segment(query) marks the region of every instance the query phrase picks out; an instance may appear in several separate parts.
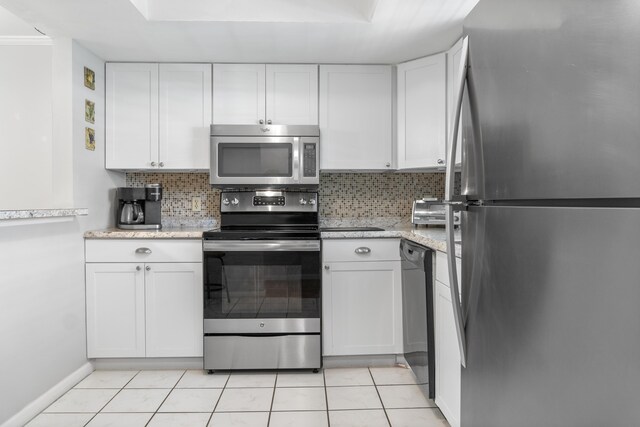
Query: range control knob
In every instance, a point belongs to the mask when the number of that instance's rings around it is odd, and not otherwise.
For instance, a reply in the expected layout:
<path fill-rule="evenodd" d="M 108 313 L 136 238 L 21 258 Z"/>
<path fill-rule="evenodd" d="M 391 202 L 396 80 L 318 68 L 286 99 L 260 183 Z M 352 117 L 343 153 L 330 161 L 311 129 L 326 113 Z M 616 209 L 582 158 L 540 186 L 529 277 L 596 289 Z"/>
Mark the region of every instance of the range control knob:
<path fill-rule="evenodd" d="M 233 206 L 237 206 L 239 204 L 239 200 L 236 198 L 234 198 L 231 202 L 231 203 Z"/>
<path fill-rule="evenodd" d="M 224 198 L 222 201 L 222 204 L 226 206 L 227 206 L 231 203 L 230 202 L 228 198 Z"/>
<path fill-rule="evenodd" d="M 302 197 L 299 201 L 300 205 L 305 205 L 307 204 L 307 200 L 303 198 Z"/>
<path fill-rule="evenodd" d="M 307 202 L 311 205 L 315 205 L 316 204 L 316 200 L 314 199 L 309 199 L 309 202 Z"/>

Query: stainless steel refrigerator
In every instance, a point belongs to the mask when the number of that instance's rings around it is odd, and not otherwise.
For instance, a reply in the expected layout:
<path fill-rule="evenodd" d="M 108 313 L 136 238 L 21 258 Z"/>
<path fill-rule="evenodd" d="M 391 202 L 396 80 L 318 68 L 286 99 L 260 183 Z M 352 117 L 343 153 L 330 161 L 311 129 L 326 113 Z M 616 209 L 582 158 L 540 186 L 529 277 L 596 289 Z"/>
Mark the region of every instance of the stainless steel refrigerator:
<path fill-rule="evenodd" d="M 464 23 L 463 71 L 458 84 L 463 156 L 461 197 L 453 196 L 454 176 L 450 166 L 447 181 L 448 211 L 463 209 L 462 278 L 450 267 L 453 301 L 462 293 L 462 306 L 454 305 L 462 357 L 461 427 L 640 426 L 640 0 L 481 0 Z M 449 159 L 455 159 L 458 126 L 451 127 Z"/>

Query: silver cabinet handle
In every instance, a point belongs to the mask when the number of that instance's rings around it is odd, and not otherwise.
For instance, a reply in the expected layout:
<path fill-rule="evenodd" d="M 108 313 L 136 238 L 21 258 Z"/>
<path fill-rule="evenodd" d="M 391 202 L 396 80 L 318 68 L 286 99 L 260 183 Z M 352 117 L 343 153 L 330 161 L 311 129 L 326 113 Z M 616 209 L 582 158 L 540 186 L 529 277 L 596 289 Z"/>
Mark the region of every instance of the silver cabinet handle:
<path fill-rule="evenodd" d="M 371 253 L 371 249 L 367 247 L 360 247 L 356 249 L 355 248 L 355 253 L 358 254 L 366 254 Z"/>
<path fill-rule="evenodd" d="M 446 162 L 442 159 L 438 159 L 437 162 L 437 164 L 441 164 L 440 165 L 445 163 Z"/>
<path fill-rule="evenodd" d="M 152 253 L 151 249 L 144 247 L 140 247 L 142 248 L 137 248 L 135 251 L 135 253 L 140 254 L 147 254 L 147 255 Z"/>
<path fill-rule="evenodd" d="M 159 165 L 160 167 L 164 167 L 164 163 L 162 162 L 160 162 Z"/>
<path fill-rule="evenodd" d="M 260 119 L 259 122 L 259 124 L 264 124 L 264 120 L 262 119 Z"/>
<path fill-rule="evenodd" d="M 145 269 L 146 271 L 150 271 L 151 269 L 151 267 L 150 266 L 146 266 Z"/>
<path fill-rule="evenodd" d="M 136 271 L 141 271 L 141 266 L 137 265 L 139 266 L 136 266 Z"/>
<path fill-rule="evenodd" d="M 272 124 L 272 120 L 268 119 L 270 120 L 267 120 L 267 124 L 271 125 Z"/>
<path fill-rule="evenodd" d="M 149 164 L 153 167 L 157 166 L 156 165 L 156 162 L 153 161 Z"/>
<path fill-rule="evenodd" d="M 329 270 L 330 268 L 330 266 L 329 265 L 325 265 L 324 268 L 325 270 Z"/>
<path fill-rule="evenodd" d="M 391 163 L 386 163 L 386 165 L 384 165 L 388 168 L 391 167 Z"/>

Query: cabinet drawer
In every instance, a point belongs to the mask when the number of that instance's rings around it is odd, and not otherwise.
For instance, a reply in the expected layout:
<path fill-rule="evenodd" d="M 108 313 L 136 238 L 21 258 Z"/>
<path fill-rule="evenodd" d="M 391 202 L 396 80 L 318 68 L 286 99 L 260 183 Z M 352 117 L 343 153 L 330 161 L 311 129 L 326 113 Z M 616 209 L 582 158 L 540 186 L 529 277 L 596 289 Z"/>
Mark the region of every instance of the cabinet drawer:
<path fill-rule="evenodd" d="M 85 242 L 85 256 L 86 262 L 202 262 L 202 244 L 201 240 L 171 240 L 137 239 L 109 240 L 104 239 L 87 239 Z M 145 253 L 143 249 L 148 249 L 150 253 Z"/>
<path fill-rule="evenodd" d="M 323 240 L 323 262 L 343 262 L 366 261 L 391 261 L 400 260 L 399 245 L 399 239 L 387 239 L 382 238 L 378 239 L 355 239 Z M 355 253 L 358 248 L 368 249 L 369 251 L 365 253 Z"/>
<path fill-rule="evenodd" d="M 450 283 L 448 269 L 447 254 L 443 252 L 437 251 L 436 254 L 435 269 L 436 279 L 446 286 L 450 286 Z M 462 279 L 461 278 L 461 259 L 456 257 L 455 261 L 458 275 L 458 280 Z"/>

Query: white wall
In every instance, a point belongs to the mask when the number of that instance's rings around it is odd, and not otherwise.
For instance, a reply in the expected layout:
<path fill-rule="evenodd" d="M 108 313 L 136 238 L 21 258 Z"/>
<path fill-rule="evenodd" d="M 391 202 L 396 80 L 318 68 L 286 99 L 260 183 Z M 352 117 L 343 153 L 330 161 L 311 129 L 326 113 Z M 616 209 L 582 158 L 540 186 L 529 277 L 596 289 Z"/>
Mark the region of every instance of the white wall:
<path fill-rule="evenodd" d="M 70 153 L 71 159 L 62 159 L 62 163 L 71 165 L 73 181 L 73 203 L 75 207 L 89 207 L 89 217 L 73 219 L 69 222 L 0 227 L 0 338 L 0 425 L 22 425 L 26 421 L 13 416 L 68 375 L 86 363 L 84 279 L 84 243 L 82 235 L 85 230 L 103 228 L 113 224 L 110 189 L 124 185 L 124 176 L 104 171 L 104 62 L 75 42 L 58 40 L 60 46 L 71 51 L 63 52 L 61 57 L 72 62 L 60 66 L 69 70 L 66 77 L 60 73 L 58 83 L 71 89 L 71 94 L 62 94 L 72 100 L 72 104 L 61 102 L 59 108 L 72 110 L 56 112 L 58 133 L 63 152 Z M 84 150 L 84 101 L 87 97 L 96 102 L 96 152 Z M 96 71 L 96 91 L 91 91 L 83 87 L 83 69 L 85 65 Z M 6 101 L 0 96 L 0 104 Z"/>
<path fill-rule="evenodd" d="M 21 209 L 53 207 L 53 170 L 52 94 L 53 45 L 30 45 L 24 46 L 0 45 L 0 209 Z"/>

